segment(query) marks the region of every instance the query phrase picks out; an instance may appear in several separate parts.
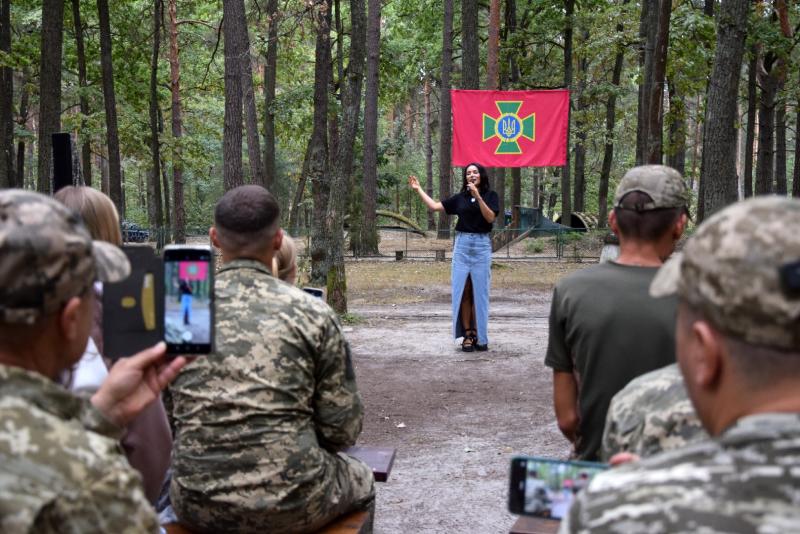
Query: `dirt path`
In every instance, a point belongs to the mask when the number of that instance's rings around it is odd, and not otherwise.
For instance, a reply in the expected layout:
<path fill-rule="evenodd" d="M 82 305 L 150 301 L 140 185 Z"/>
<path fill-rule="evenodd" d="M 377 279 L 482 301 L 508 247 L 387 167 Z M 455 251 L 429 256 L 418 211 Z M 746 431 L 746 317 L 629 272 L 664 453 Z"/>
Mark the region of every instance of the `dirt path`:
<path fill-rule="evenodd" d="M 508 466 L 512 457 L 520 453 L 564 458 L 569 448 L 556 427 L 551 404 L 551 372 L 543 366 L 551 289 L 545 288 L 493 287 L 491 297 L 490 352 L 463 353 L 450 338 L 449 286 L 441 279 L 434 286 L 404 282 L 403 287 L 351 291 L 351 311 L 365 320 L 345 330 L 352 346 L 359 384 L 367 410 L 361 444 L 397 447 L 397 460 L 388 483 L 379 484 L 375 533 L 457 532 L 462 533 L 506 533 L 516 518 L 506 512 Z M 559 275 L 572 268 L 559 267 Z M 421 270 L 438 268 L 413 266 Z"/>

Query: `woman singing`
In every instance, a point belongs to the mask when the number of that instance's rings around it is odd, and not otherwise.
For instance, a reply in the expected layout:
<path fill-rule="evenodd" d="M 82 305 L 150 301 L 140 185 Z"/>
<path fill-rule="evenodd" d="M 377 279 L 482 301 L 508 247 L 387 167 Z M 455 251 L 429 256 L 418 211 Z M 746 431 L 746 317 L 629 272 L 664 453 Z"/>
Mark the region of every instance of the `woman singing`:
<path fill-rule="evenodd" d="M 428 209 L 458 215 L 455 243 L 453 252 L 451 280 L 452 292 L 452 310 L 454 338 L 463 337 L 462 350 L 466 352 L 488 350 L 488 337 L 487 333 L 492 250 L 491 237 L 492 226 L 499 211 L 499 201 L 497 193 L 491 190 L 486 170 L 476 162 L 465 166 L 461 192 L 441 201 L 435 201 L 421 188 L 415 175 L 409 176 L 409 186 L 418 193 Z"/>

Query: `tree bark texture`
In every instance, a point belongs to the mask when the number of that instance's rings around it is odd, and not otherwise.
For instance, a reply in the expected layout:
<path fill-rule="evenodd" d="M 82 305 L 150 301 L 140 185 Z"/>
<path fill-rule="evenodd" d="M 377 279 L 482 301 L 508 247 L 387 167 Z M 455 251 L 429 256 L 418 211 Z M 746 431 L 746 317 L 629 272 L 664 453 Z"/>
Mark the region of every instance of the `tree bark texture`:
<path fill-rule="evenodd" d="M 80 90 L 79 99 L 80 112 L 82 116 L 80 129 L 81 143 L 82 174 L 86 185 L 91 187 L 92 183 L 91 156 L 91 145 L 88 134 L 86 131 L 86 118 L 90 113 L 87 95 L 86 96 L 87 79 L 85 50 L 83 28 L 80 15 L 80 0 L 72 0 L 72 6 L 73 20 L 76 42 L 76 48 L 78 67 L 78 78 Z"/>
<path fill-rule="evenodd" d="M 169 57 L 170 61 L 171 118 L 171 131 L 174 139 L 172 157 L 173 207 L 174 220 L 173 225 L 173 237 L 176 243 L 185 243 L 185 217 L 183 167 L 181 142 L 182 134 L 182 108 L 180 92 L 180 69 L 178 35 L 177 0 L 168 0 L 170 47 Z"/>
<path fill-rule="evenodd" d="M 672 0 L 660 0 L 657 28 L 653 58 L 652 77 L 649 81 L 648 115 L 647 122 L 648 134 L 645 161 L 651 164 L 661 164 L 663 156 L 663 98 L 669 36 L 669 30 Z"/>
<path fill-rule="evenodd" d="M 497 89 L 499 86 L 499 54 L 500 22 L 500 0 L 490 0 L 489 17 L 489 31 L 487 49 L 487 60 L 486 87 L 489 89 Z"/>
<path fill-rule="evenodd" d="M 744 197 L 747 198 L 753 196 L 753 171 L 755 130 L 757 103 L 757 64 L 758 54 L 754 45 L 750 51 L 750 58 L 748 64 L 748 91 L 747 124 L 745 146 L 744 174 L 743 178 L 744 184 Z"/>
<path fill-rule="evenodd" d="M 667 165 L 674 168 L 682 175 L 685 173 L 686 135 L 686 113 L 683 95 L 678 93 L 674 83 L 668 82 L 669 88 L 670 111 L 669 134 L 669 148 L 667 156 Z"/>
<path fill-rule="evenodd" d="M 573 73 L 573 33 L 574 11 L 575 0 L 565 0 L 565 18 L 564 41 L 564 86 L 569 89 L 572 89 Z M 566 161 L 561 174 L 561 178 L 562 224 L 569 226 L 571 222 L 572 207 L 571 202 L 570 151 L 569 145 L 571 125 L 571 101 L 570 104 L 570 119 L 568 120 Z"/>
<path fill-rule="evenodd" d="M 26 67 L 23 71 L 22 80 L 20 86 L 20 102 L 18 123 L 22 129 L 25 127 L 28 120 L 28 112 L 30 92 L 28 83 L 31 75 Z M 21 137 L 18 142 L 16 165 L 15 171 L 16 175 L 15 183 L 11 184 L 11 187 L 21 188 L 25 188 L 25 165 L 26 155 L 25 157 L 26 146 L 25 139 Z"/>
<path fill-rule="evenodd" d="M 450 196 L 451 190 L 451 177 L 452 173 L 451 160 L 452 124 L 450 91 L 451 87 L 452 51 L 453 0 L 443 0 L 444 4 L 443 19 L 443 35 L 440 104 L 439 122 L 441 126 L 440 143 L 439 198 L 444 199 Z M 443 211 L 438 213 L 438 222 L 437 231 L 439 239 L 448 239 L 450 235 L 450 217 Z"/>
<path fill-rule="evenodd" d="M 378 254 L 377 214 L 377 144 L 380 51 L 380 22 L 381 4 L 380 0 L 368 0 L 366 35 L 366 47 L 367 51 L 365 99 L 364 108 L 364 124 L 363 189 L 364 193 L 361 253 L 366 254 Z"/>
<path fill-rule="evenodd" d="M 792 197 L 796 198 L 800 197 L 800 98 L 799 97 L 795 104 L 796 114 L 795 140 L 794 149 L 794 161 L 792 183 Z"/>
<path fill-rule="evenodd" d="M 258 128 L 258 117 L 255 102 L 255 95 L 253 87 L 253 80 L 252 63 L 250 53 L 250 46 L 244 0 L 225 0 L 236 4 L 233 11 L 236 19 L 233 28 L 238 33 L 236 41 L 240 66 L 241 85 L 248 153 L 248 157 L 253 183 L 264 186 L 265 182 Z"/>
<path fill-rule="evenodd" d="M 660 0 L 648 0 L 641 2 L 641 11 L 639 35 L 640 44 L 639 59 L 639 65 L 643 75 L 638 88 L 636 154 L 636 164 L 641 166 L 646 160 L 647 143 L 649 132 L 649 99 L 651 95 L 650 84 L 653 78 L 653 58 L 655 46 Z"/>
<path fill-rule="evenodd" d="M 708 87 L 703 143 L 704 147 L 701 166 L 701 182 L 705 184 L 704 188 L 705 196 L 699 200 L 704 205 L 703 216 L 707 217 L 731 203 L 736 202 L 738 195 L 738 182 L 736 173 L 737 111 L 738 86 L 745 43 L 747 35 L 747 19 L 749 0 L 723 0 L 718 14 L 717 39 L 714 63 Z"/>
<path fill-rule="evenodd" d="M 586 144 L 587 138 L 586 125 L 582 115 L 587 106 L 585 99 L 585 90 L 588 66 L 588 60 L 584 52 L 578 59 L 578 81 L 576 95 L 576 118 L 575 122 L 574 173 L 573 210 L 577 212 L 582 212 L 586 209 L 584 203 L 586 183 L 585 177 L 586 157 Z M 582 44 L 588 40 L 588 32 L 583 31 L 581 38 Z"/>
<path fill-rule="evenodd" d="M 10 66 L 0 67 L 0 189 L 14 186 L 15 181 L 14 164 L 14 127 L 13 104 L 13 70 Z M 0 52 L 9 54 L 11 50 L 10 0 L 0 0 Z"/>
<path fill-rule="evenodd" d="M 424 94 L 425 146 L 426 178 L 426 193 L 433 199 L 433 155 L 431 125 L 431 86 L 430 79 L 427 75 L 424 82 L 423 96 Z M 435 228 L 435 221 L 434 212 L 430 210 L 426 210 L 427 218 L 427 229 L 432 232 Z"/>
<path fill-rule="evenodd" d="M 112 46 L 108 0 L 97 0 L 100 35 L 101 61 L 102 80 L 106 123 L 106 135 L 108 155 L 108 181 L 109 195 L 120 213 L 120 217 L 124 219 L 125 215 L 122 185 L 122 176 L 118 130 L 112 56 Z"/>
<path fill-rule="evenodd" d="M 164 242 L 164 227 L 161 180 L 160 156 L 158 118 L 158 64 L 160 49 L 161 21 L 161 0 L 155 0 L 153 10 L 153 42 L 150 75 L 149 106 L 150 134 L 149 142 L 152 168 L 148 174 L 148 185 L 147 189 L 148 195 L 148 215 L 151 232 L 156 232 L 158 249 L 162 249 Z"/>
<path fill-rule="evenodd" d="M 757 161 L 756 166 L 755 195 L 771 194 L 774 190 L 774 131 L 775 103 L 778 85 L 777 74 L 772 70 L 777 68 L 777 59 L 771 52 L 767 52 L 759 59 L 758 76 L 761 89 L 759 102 L 758 117 L 759 128 Z"/>
<path fill-rule="evenodd" d="M 242 161 L 242 95 L 241 56 L 243 52 L 243 43 L 241 43 L 241 32 L 236 26 L 240 18 L 238 11 L 243 9 L 243 0 L 223 0 L 224 65 L 225 91 L 225 105 L 223 135 L 223 179 L 225 192 L 244 184 Z"/>
<path fill-rule="evenodd" d="M 264 72 L 265 100 L 264 145 L 264 158 L 265 184 L 268 189 L 273 189 L 276 181 L 275 122 L 275 113 L 274 106 L 276 91 L 276 77 L 278 42 L 278 29 L 279 25 L 278 4 L 277 0 L 268 0 L 267 9 L 269 17 L 268 44 L 266 54 L 266 63 Z"/>
<path fill-rule="evenodd" d="M 462 0 L 461 4 L 462 10 L 462 29 L 461 33 L 462 47 L 462 82 L 461 87 L 464 89 L 479 89 L 480 85 L 479 76 L 479 67 L 480 59 L 479 50 L 478 15 L 478 0 Z"/>
<path fill-rule="evenodd" d="M 776 108 L 775 131 L 775 192 L 779 195 L 786 196 L 787 192 L 787 166 L 786 143 L 786 106 L 784 102 L 779 102 Z"/>
<path fill-rule="evenodd" d="M 312 265 L 311 274 L 311 283 L 315 285 L 327 285 L 328 266 L 329 264 L 328 249 L 329 244 L 325 229 L 325 218 L 327 214 L 327 206 L 330 195 L 330 183 L 326 176 L 328 172 L 328 151 L 327 128 L 328 102 L 328 84 L 330 77 L 331 60 L 330 35 L 331 11 L 324 2 L 314 7 L 314 22 L 316 30 L 313 127 L 308 153 L 307 179 L 311 182 L 313 201 L 313 220 L 310 251 Z"/>
<path fill-rule="evenodd" d="M 61 95 L 61 67 L 63 36 L 63 0 L 44 0 L 42 8 L 42 32 L 41 45 L 39 109 L 38 156 L 38 190 L 43 193 L 48 194 L 52 191 L 52 134 L 60 131 Z"/>

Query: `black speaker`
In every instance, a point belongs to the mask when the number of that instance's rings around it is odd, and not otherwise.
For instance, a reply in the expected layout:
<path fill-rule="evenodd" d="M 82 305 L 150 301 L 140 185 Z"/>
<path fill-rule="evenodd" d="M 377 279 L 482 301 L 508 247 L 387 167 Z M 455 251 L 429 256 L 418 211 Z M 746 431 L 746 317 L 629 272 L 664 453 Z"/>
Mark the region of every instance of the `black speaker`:
<path fill-rule="evenodd" d="M 53 133 L 52 136 L 53 180 L 53 186 L 52 190 L 53 194 L 62 188 L 74 184 L 73 175 L 71 137 L 69 133 Z"/>

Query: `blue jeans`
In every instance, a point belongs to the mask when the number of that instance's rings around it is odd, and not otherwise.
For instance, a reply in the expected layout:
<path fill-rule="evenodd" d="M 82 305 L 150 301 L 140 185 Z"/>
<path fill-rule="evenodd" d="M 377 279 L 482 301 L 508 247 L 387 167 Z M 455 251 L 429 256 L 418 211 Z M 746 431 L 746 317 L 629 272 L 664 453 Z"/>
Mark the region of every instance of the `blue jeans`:
<path fill-rule="evenodd" d="M 454 338 L 464 337 L 465 330 L 460 319 L 460 310 L 465 284 L 469 275 L 472 283 L 472 289 L 475 308 L 475 325 L 479 344 L 488 344 L 489 290 L 491 279 L 491 269 L 492 249 L 490 233 L 470 233 L 458 232 L 456 235 L 452 259 L 451 280 L 453 331 Z"/>

